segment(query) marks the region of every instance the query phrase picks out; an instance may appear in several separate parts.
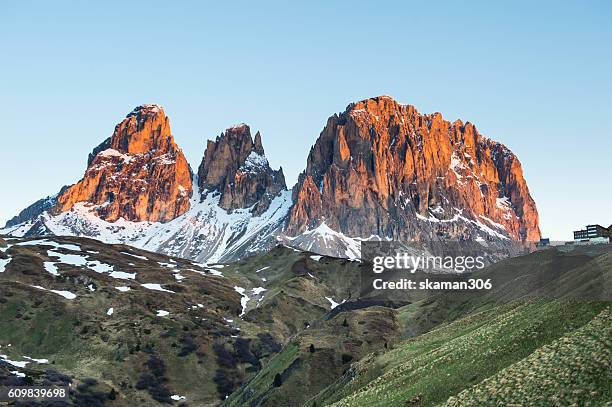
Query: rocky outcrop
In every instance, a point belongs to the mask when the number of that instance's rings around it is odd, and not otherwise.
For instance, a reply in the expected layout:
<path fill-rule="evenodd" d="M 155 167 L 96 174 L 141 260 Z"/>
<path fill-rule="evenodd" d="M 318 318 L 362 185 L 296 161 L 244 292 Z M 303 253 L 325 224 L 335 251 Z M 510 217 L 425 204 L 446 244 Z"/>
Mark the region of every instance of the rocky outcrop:
<path fill-rule="evenodd" d="M 293 191 L 293 205 L 287 225 L 287 233 L 294 236 L 323 224 L 346 235 L 367 238 L 373 235 L 401 240 L 454 239 L 483 239 L 494 237 L 533 241 L 540 238 L 536 206 L 530 194 L 518 159 L 506 146 L 480 135 L 473 124 L 456 121 L 451 123 L 438 114 L 421 114 L 412 106 L 399 104 L 390 97 L 382 96 L 349 105 L 345 112 L 331 117 L 309 154 L 306 167 Z"/>
<path fill-rule="evenodd" d="M 277 196 L 281 191 L 286 190 L 286 186 L 282 168 L 276 171 L 271 169 L 264 152 L 260 133 L 257 132 L 253 141 L 249 126 L 244 123 L 236 126 L 229 128 L 214 141 L 209 140 L 203 159 L 198 171 L 198 183 L 202 197 L 215 192 L 220 193 L 219 206 L 229 211 L 250 207 L 255 215 L 260 214 L 267 210 L 272 199 Z"/>
<path fill-rule="evenodd" d="M 20 213 L 9 220 L 7 222 L 5 226 L 6 228 L 21 224 L 37 217 L 42 214 L 46 211 L 52 210 L 57 204 L 57 195 L 40 199 L 24 209 Z M 64 187 L 63 192 L 66 187 Z"/>
<path fill-rule="evenodd" d="M 180 148 L 176 145 L 170 130 L 169 120 L 160 105 L 142 105 L 133 110 L 123 121 L 116 126 L 113 135 L 93 150 L 88 159 L 88 167 L 82 180 L 63 191 L 57 198 L 55 213 L 69 210 L 79 203 L 95 207 L 95 211 L 100 218 L 112 222 L 120 218 L 133 221 L 167 222 L 187 211 L 192 190 L 191 174 L 186 160 Z"/>

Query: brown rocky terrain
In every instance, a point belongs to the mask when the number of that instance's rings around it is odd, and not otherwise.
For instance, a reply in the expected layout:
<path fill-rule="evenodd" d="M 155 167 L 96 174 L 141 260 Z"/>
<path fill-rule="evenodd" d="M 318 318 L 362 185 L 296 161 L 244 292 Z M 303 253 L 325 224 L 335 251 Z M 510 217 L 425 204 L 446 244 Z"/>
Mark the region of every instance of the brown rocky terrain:
<path fill-rule="evenodd" d="M 345 112 L 331 117 L 309 154 L 306 167 L 293 191 L 293 205 L 287 227 L 289 234 L 296 235 L 324 223 L 332 229 L 351 236 L 367 237 L 375 235 L 404 240 L 420 240 L 444 238 L 486 238 L 503 234 L 515 240 L 535 241 L 540 237 L 536 206 L 530 195 L 518 158 L 504 145 L 482 136 L 473 124 L 458 120 L 452 123 L 444 119 L 439 113 L 421 114 L 413 106 L 400 104 L 387 96 L 380 96 L 349 105 Z"/>
<path fill-rule="evenodd" d="M 89 238 L 48 236 L 44 238 L 18 239 L 0 237 L 0 385 L 50 385 L 60 378 L 63 386 L 72 383 L 71 402 L 65 405 L 98 406 L 216 405 L 254 375 L 296 334 L 304 331 L 331 310 L 330 297 L 342 301 L 358 290 L 360 263 L 328 258 L 316 260 L 308 253 L 281 246 L 235 263 L 202 265 L 185 259 L 142 250 L 125 245 L 110 245 Z M 364 352 L 365 348 L 343 350 L 348 353 Z M 340 373 L 343 366 L 339 364 L 331 372 Z M 371 329 L 371 337 L 378 331 Z"/>
<path fill-rule="evenodd" d="M 174 141 L 170 128 L 169 120 L 160 105 L 142 105 L 133 110 L 123 121 L 116 126 L 113 135 L 93 150 L 88 159 L 88 167 L 82 180 L 63 191 L 57 198 L 58 203 L 55 210 L 59 212 L 67 211 L 80 201 L 95 205 L 98 216 L 111 222 L 121 218 L 132 221 L 169 221 L 187 211 L 192 190 L 191 176 L 188 164 L 181 150 Z"/>
<path fill-rule="evenodd" d="M 198 182 L 201 192 L 204 196 L 210 192 L 215 191 L 222 194 L 218 205 L 227 210 L 246 208 L 254 206 L 253 210 L 254 214 L 260 214 L 268 208 L 271 201 L 281 191 L 286 189 L 284 176 L 281 168 L 276 171 L 271 169 L 265 156 L 260 133 L 257 132 L 253 141 L 249 126 L 244 123 L 236 126 L 229 128 L 214 141 L 209 140 L 201 163 L 198 171 Z"/>

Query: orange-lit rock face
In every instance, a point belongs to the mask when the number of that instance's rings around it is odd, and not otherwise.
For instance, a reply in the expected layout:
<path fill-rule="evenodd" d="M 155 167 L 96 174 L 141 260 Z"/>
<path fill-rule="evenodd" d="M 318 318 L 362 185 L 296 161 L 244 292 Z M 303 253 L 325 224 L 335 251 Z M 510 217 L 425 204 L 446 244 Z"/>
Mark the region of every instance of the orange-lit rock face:
<path fill-rule="evenodd" d="M 80 201 L 93 206 L 100 217 L 111 222 L 121 218 L 132 221 L 169 221 L 182 214 L 189 208 L 189 199 L 192 193 L 192 182 L 188 164 L 181 150 L 175 143 L 170 130 L 169 121 L 161 107 L 157 105 L 144 105 L 138 107 L 116 126 L 113 135 L 96 148 L 89 156 L 88 167 L 82 180 L 65 190 L 58 198 L 58 211 L 67 211 Z"/>
<path fill-rule="evenodd" d="M 442 236 L 457 238 L 474 238 L 470 232 L 451 219 L 462 216 L 489 226 L 494 222 L 504 227 L 509 236 L 516 240 L 537 240 L 540 236 L 537 210 L 522 174 L 521 164 L 515 155 L 503 145 L 480 135 L 473 124 L 458 121 L 451 123 L 443 119 L 440 114 L 422 115 L 412 106 L 399 104 L 389 97 L 384 96 L 366 100 L 350 105 L 344 113 L 332 116 L 309 154 L 306 171 L 301 175 L 293 193 L 294 205 L 287 225 L 289 233 L 295 234 L 316 226 L 323 222 L 334 229 L 352 236 L 367 237 L 373 235 L 386 236 L 398 239 L 426 239 Z"/>

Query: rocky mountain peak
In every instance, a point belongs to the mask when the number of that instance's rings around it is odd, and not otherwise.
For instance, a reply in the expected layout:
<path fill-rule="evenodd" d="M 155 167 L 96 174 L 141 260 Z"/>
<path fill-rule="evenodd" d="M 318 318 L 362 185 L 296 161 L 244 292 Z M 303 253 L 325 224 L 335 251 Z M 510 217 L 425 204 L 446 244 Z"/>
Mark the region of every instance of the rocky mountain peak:
<path fill-rule="evenodd" d="M 164 150 L 176 148 L 173 138 L 171 134 L 169 120 L 161 106 L 154 104 L 146 104 L 137 107 L 131 112 L 126 117 L 116 128 L 111 140 L 111 148 L 124 153 L 133 154 L 138 154 L 147 153 L 159 149 Z"/>
<path fill-rule="evenodd" d="M 230 210 L 253 207 L 254 213 L 261 213 L 267 209 L 272 199 L 282 191 L 286 189 L 285 181 L 282 169 L 276 171 L 271 169 L 265 156 L 260 133 L 258 131 L 253 141 L 249 125 L 241 124 L 229 128 L 213 141 L 209 140 L 201 163 L 198 170 L 198 185 L 203 198 L 213 191 L 221 194 L 219 204 L 222 208 Z"/>
<path fill-rule="evenodd" d="M 386 95 L 351 103 L 344 112 L 330 117 L 309 155 L 306 167 L 293 191 L 294 204 L 287 227 L 288 233 L 297 234 L 317 227 L 323 223 L 335 230 L 351 236 L 367 237 L 374 235 L 401 240 L 455 238 L 465 239 L 508 238 L 515 240 L 537 240 L 540 236 L 537 211 L 522 174 L 520 162 L 510 150 L 501 144 L 481 136 L 474 125 L 459 120 L 452 123 L 444 119 L 440 113 L 421 114 L 412 105 L 402 105 Z"/>
<path fill-rule="evenodd" d="M 137 107 L 116 126 L 112 135 L 93 150 L 88 159 L 88 167 L 82 180 L 63 191 L 57 198 L 56 212 L 71 210 L 77 203 L 82 203 L 103 219 L 111 222 L 122 218 L 132 221 L 168 221 L 185 212 L 189 207 L 189 199 L 192 193 L 191 176 L 187 162 L 181 150 L 176 144 L 171 133 L 169 120 L 161 106 L 154 104 L 146 104 Z"/>
<path fill-rule="evenodd" d="M 258 154 L 262 156 L 266 155 L 265 154 L 263 146 L 260 132 L 258 131 L 255 136 L 254 147 L 254 151 Z"/>

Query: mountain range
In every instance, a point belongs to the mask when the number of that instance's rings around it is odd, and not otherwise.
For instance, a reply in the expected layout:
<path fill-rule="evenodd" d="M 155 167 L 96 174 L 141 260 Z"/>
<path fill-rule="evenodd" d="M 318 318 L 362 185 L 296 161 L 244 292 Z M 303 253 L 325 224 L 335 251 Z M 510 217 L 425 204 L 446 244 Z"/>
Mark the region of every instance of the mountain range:
<path fill-rule="evenodd" d="M 360 257 L 359 242 L 366 240 L 441 241 L 453 239 L 500 242 L 530 242 L 540 239 L 537 210 L 524 178 L 519 160 L 506 146 L 481 135 L 472 123 L 448 122 L 439 113 L 421 114 L 413 106 L 400 104 L 387 95 L 350 104 L 343 112 L 330 117 L 307 157 L 305 168 L 294 187 L 288 191 L 282 169 L 275 170 L 270 167 L 259 131 L 253 137 L 248 125 L 242 124 L 228 128 L 213 141 L 209 140 L 197 172 L 192 171 L 171 133 L 169 120 L 161 106 L 153 104 L 139 106 L 115 127 L 114 132 L 88 155 L 86 174 L 77 183 L 63 188 L 54 196 L 41 199 L 10 220 L 0 234 L 22 237 L 45 235 L 69 235 L 89 237 L 111 243 L 122 243 L 200 262 L 232 261 L 272 248 L 280 241 L 287 245 L 331 256 L 351 258 Z"/>
<path fill-rule="evenodd" d="M 447 248 L 492 248 L 518 246 L 539 239 L 538 215 L 516 156 L 505 146 L 481 135 L 472 123 L 445 121 L 440 114 L 419 114 L 415 108 L 382 96 L 350 104 L 343 113 L 332 115 L 310 151 L 296 185 L 288 190 L 282 169 L 271 169 L 260 133 L 243 123 L 229 128 L 205 145 L 202 161 L 194 172 L 172 137 L 169 120 L 160 105 L 140 105 L 116 126 L 111 136 L 91 151 L 83 178 L 23 210 L 0 231 L 0 386 L 70 386 L 67 406 L 102 406 L 342 406 L 607 405 L 610 401 L 612 254 L 610 245 L 569 245 L 540 248 L 489 262 L 483 268 L 466 274 L 422 273 L 414 281 L 488 281 L 490 287 L 480 290 L 396 290 L 384 293 L 369 289 L 371 250 L 361 242 L 397 240 Z M 57 405 L 52 403 L 25 402 L 17 405 Z"/>

